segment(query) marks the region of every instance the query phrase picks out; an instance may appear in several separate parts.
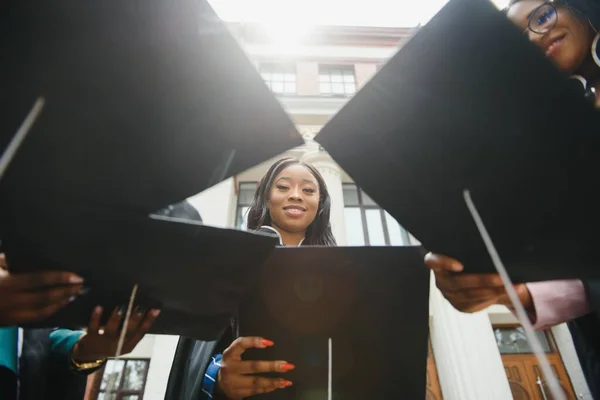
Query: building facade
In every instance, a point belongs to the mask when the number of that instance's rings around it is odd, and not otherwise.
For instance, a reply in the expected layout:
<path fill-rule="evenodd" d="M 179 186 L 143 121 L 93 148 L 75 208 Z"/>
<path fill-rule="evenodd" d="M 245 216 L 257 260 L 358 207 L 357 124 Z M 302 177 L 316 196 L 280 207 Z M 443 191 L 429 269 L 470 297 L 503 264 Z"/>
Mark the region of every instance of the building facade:
<path fill-rule="evenodd" d="M 279 41 L 258 26 L 236 23 L 229 26 L 269 87 L 293 119 L 305 140 L 305 145 L 285 153 L 310 162 L 323 174 L 332 198 L 331 221 L 334 235 L 340 245 L 368 246 L 417 244 L 416 240 L 354 183 L 351 179 L 313 139 L 322 127 L 398 50 L 419 28 L 317 27 L 295 43 Z M 430 301 L 430 350 L 427 372 L 428 382 L 427 399 L 470 400 L 545 399 L 543 381 L 536 361 L 516 319 L 505 307 L 495 306 L 476 314 L 464 314 L 453 309 L 436 288 L 432 277 Z M 114 361 L 89 380 L 87 399 L 96 399 L 158 400 L 163 398 L 178 337 L 150 335 L 143 340 L 133 353 L 121 360 Z M 244 228 L 245 216 L 258 181 L 278 156 L 221 183 L 188 200 L 199 210 L 206 225 Z M 538 334 L 569 399 L 591 399 L 567 327 L 562 325 Z M 111 371 L 120 391 L 111 397 L 103 393 Z"/>

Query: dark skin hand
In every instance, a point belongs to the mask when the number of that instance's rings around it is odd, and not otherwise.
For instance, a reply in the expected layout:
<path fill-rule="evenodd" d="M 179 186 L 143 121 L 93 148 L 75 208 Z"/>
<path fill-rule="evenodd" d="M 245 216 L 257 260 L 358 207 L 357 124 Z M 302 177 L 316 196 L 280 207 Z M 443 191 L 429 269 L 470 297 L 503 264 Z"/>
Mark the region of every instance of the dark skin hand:
<path fill-rule="evenodd" d="M 101 320 L 103 312 L 102 307 L 96 307 L 92 314 L 86 335 L 81 338 L 74 347 L 72 355 L 73 359 L 78 362 L 88 362 L 114 356 L 116 352 L 120 333 L 121 333 L 120 327 L 125 316 L 124 310 L 118 308 L 113 311 L 103 330 L 101 330 Z M 160 313 L 160 310 L 154 309 L 146 311 L 141 309 L 136 309 L 131 314 L 128 325 L 125 339 L 122 350 L 122 354 L 126 354 L 131 352 L 141 340 L 148 331 Z"/>
<path fill-rule="evenodd" d="M 499 274 L 462 274 L 464 267 L 458 260 L 438 254 L 428 253 L 425 257 L 425 264 L 434 272 L 437 286 L 445 297 L 457 310 L 470 313 L 482 310 L 494 304 L 504 305 L 512 309 L 512 305 L 501 280 Z M 531 295 L 526 285 L 521 283 L 513 285 L 524 307 L 529 314 L 531 320 L 535 320 L 535 309 Z"/>
<path fill-rule="evenodd" d="M 6 262 L 4 254 L 0 254 L 0 304 L 0 326 L 14 326 L 46 319 L 73 301 L 83 288 L 83 279 L 73 273 L 57 271 L 51 271 L 17 274 L 10 274 L 6 268 Z"/>
<path fill-rule="evenodd" d="M 285 361 L 242 361 L 242 355 L 247 349 L 254 348 L 263 349 L 274 345 L 272 341 L 258 337 L 242 337 L 237 339 L 224 351 L 218 375 L 217 384 L 217 390 L 231 400 L 240 400 L 252 396 L 290 387 L 293 382 L 280 378 L 272 378 L 259 376 L 254 374 L 276 372 L 284 373 L 294 369 L 295 366 Z"/>

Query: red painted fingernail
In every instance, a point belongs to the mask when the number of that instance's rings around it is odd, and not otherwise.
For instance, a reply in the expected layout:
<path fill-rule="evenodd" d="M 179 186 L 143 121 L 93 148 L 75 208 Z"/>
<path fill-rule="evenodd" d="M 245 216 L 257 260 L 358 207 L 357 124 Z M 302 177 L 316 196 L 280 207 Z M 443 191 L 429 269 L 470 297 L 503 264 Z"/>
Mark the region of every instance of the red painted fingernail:
<path fill-rule="evenodd" d="M 274 342 L 270 340 L 266 339 L 262 339 L 262 344 L 267 347 L 270 347 L 274 345 Z"/>
<path fill-rule="evenodd" d="M 280 382 L 280 388 L 286 388 L 292 386 L 293 383 L 290 381 L 284 380 Z"/>
<path fill-rule="evenodd" d="M 295 365 L 294 365 L 290 363 L 285 363 L 281 366 L 281 370 L 285 372 L 295 369 Z"/>
<path fill-rule="evenodd" d="M 159 309 L 153 309 L 151 313 L 152 313 L 152 316 L 157 317 L 161 312 L 161 310 Z"/>

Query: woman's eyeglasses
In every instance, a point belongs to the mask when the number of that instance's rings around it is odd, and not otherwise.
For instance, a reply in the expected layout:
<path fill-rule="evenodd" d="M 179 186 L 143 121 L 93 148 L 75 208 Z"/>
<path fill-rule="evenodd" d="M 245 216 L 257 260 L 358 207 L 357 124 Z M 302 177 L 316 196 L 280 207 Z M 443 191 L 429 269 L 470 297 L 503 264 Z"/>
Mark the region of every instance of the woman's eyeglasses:
<path fill-rule="evenodd" d="M 538 34 L 546 34 L 555 27 L 558 19 L 557 10 L 553 1 L 547 1 L 533 10 L 530 15 L 528 21 L 528 30 Z"/>

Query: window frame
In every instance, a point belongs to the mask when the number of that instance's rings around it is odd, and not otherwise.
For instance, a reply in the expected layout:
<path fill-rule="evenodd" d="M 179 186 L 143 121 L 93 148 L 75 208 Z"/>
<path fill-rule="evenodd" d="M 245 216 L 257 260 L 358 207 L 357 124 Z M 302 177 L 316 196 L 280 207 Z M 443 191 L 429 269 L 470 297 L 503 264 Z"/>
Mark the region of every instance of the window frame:
<path fill-rule="evenodd" d="M 298 80 L 297 65 L 293 63 L 261 63 L 258 68 L 262 79 L 272 93 L 278 96 L 298 96 Z M 286 74 L 293 74 L 294 78 L 293 82 L 295 91 L 289 92 L 285 91 L 286 83 L 291 84 L 292 82 L 285 79 Z M 281 83 L 283 86 L 283 92 L 277 92 L 273 90 L 273 83 Z M 272 78 L 273 74 L 281 74 L 284 76 L 283 80 L 273 80 Z M 270 74 L 270 79 L 266 80 L 263 74 Z"/>
<path fill-rule="evenodd" d="M 559 352 L 558 347 L 555 340 L 551 329 L 544 329 L 542 331 L 549 345 L 550 351 L 544 353 L 546 354 L 558 354 Z M 495 337 L 495 329 L 510 329 L 522 327 L 522 325 L 518 323 L 499 323 L 497 324 L 492 324 L 492 329 L 494 332 Z M 500 355 L 512 356 L 525 355 L 529 355 L 534 354 L 533 352 L 527 353 L 505 353 L 501 352 L 499 346 L 498 349 Z"/>
<path fill-rule="evenodd" d="M 120 359 L 109 358 L 110 361 L 119 362 L 124 362 L 123 369 L 118 385 L 116 385 L 116 390 L 110 394 L 114 395 L 116 400 L 121 400 L 125 396 L 137 395 L 141 399 L 143 399 L 147 382 L 151 358 L 118 358 Z M 142 388 L 139 390 L 124 389 L 123 387 L 125 378 L 125 373 L 128 363 L 134 361 L 143 361 L 146 365 L 143 381 Z M 99 380 L 97 392 L 98 396 L 107 394 L 106 390 L 101 389 L 104 376 L 106 372 L 106 364 L 102 369 L 102 375 Z"/>
<path fill-rule="evenodd" d="M 351 187 L 356 190 L 357 195 L 358 205 L 346 205 L 346 199 L 344 199 L 344 209 L 349 208 L 358 208 L 360 212 L 364 240 L 365 246 L 371 246 L 371 239 L 368 231 L 367 210 L 378 210 L 381 221 L 385 244 L 385 246 L 392 246 L 385 210 L 373 201 L 374 204 L 365 205 L 363 197 L 364 191 L 354 183 L 342 183 L 342 188 Z M 411 242 L 407 231 L 399 224 L 400 229 L 403 242 L 407 244 Z"/>
<path fill-rule="evenodd" d="M 358 92 L 358 88 L 356 76 L 356 70 L 354 64 L 319 64 L 318 68 L 319 68 L 318 74 L 319 92 L 320 96 L 327 97 L 342 97 L 344 98 L 353 96 Z M 337 74 L 333 74 L 332 71 L 340 70 L 342 80 L 341 82 L 344 88 L 344 93 L 334 93 L 332 87 L 333 83 L 339 83 L 332 80 L 332 76 L 337 76 Z M 329 93 L 324 93 L 321 89 L 321 84 L 326 83 L 330 84 L 330 89 Z M 349 72 L 353 79 L 352 83 L 344 81 L 345 71 Z M 354 87 L 354 91 L 349 94 L 346 88 L 348 84 L 352 84 Z M 326 81 L 322 80 L 322 76 L 327 76 L 328 80 Z"/>
<path fill-rule="evenodd" d="M 246 203 L 241 204 L 240 199 L 241 201 L 241 194 L 244 185 L 255 185 L 254 192 L 255 192 L 259 182 L 255 181 L 239 181 L 237 185 L 237 196 L 236 203 L 235 216 L 234 227 L 237 229 L 242 229 L 243 225 L 244 215 L 240 213 L 241 209 L 244 207 L 250 207 L 251 203 L 246 204 Z M 241 221 L 239 220 L 241 216 Z"/>

